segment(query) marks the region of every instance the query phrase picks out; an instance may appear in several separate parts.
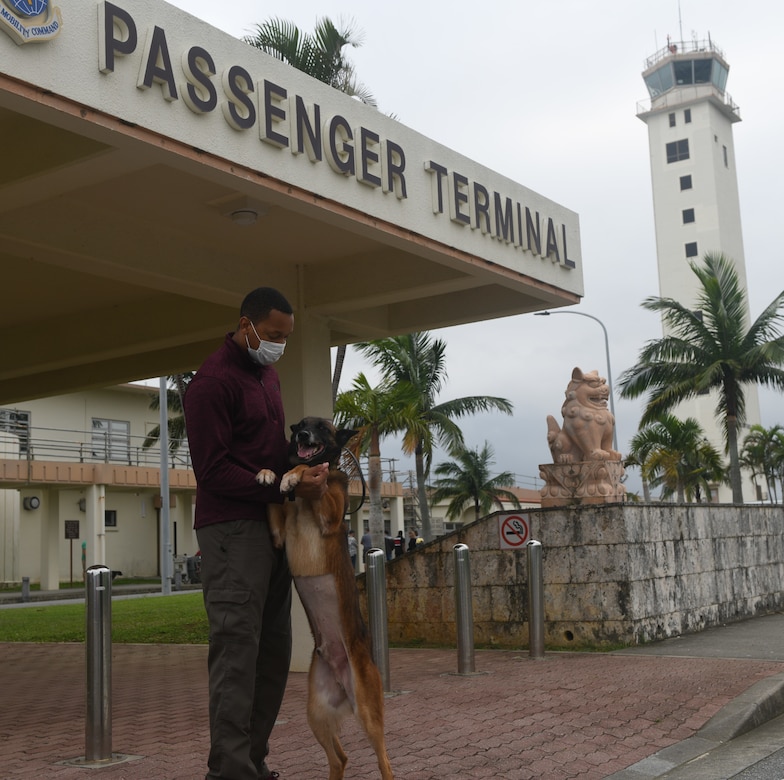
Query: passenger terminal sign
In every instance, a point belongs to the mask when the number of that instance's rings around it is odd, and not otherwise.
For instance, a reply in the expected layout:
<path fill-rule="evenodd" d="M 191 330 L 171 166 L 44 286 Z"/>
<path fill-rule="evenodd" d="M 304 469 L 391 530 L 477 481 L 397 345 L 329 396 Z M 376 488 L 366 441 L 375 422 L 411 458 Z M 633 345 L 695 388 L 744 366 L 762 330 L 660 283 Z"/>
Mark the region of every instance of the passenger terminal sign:
<path fill-rule="evenodd" d="M 38 11 L 37 24 L 50 20 L 51 31 L 62 33 L 47 46 L 43 61 L 13 63 L 3 71 L 133 126 L 143 128 L 315 194 L 481 258 L 505 274 L 509 271 L 583 295 L 578 214 L 427 138 L 369 106 L 319 82 L 244 43 L 159 0 L 104 2 L 61 0 L 62 17 L 44 0 L 1 0 L 3 25 L 19 40 L 22 12 L 29 7 Z M 510 154 L 518 146 L 510 141 Z"/>

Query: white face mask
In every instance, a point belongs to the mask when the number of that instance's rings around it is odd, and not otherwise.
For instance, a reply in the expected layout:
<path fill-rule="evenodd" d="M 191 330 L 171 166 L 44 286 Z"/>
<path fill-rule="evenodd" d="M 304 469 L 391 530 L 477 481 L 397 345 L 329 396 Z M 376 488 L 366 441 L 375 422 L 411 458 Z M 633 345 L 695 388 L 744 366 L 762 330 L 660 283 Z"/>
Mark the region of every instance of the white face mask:
<path fill-rule="evenodd" d="M 253 323 L 251 323 L 254 333 L 260 341 L 259 345 L 256 349 L 250 348 L 248 339 L 246 335 L 246 343 L 248 346 L 248 353 L 253 361 L 263 366 L 269 365 L 275 363 L 283 355 L 285 348 L 285 342 L 273 342 L 262 340 L 258 334 Z"/>

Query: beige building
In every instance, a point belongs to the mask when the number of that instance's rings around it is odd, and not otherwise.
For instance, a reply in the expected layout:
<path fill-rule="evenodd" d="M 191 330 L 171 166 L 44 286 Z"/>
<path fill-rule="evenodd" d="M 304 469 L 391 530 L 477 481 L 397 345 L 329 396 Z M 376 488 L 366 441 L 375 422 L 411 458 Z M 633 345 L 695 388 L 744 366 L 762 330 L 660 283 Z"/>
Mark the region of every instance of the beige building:
<path fill-rule="evenodd" d="M 0 440 L 3 451 L 0 461 L 0 522 L 3 543 L 0 582 L 19 582 L 24 576 L 50 590 L 71 578 L 81 581 L 83 547 L 86 561 L 98 557 L 106 566 L 127 576 L 152 577 L 160 576 L 160 451 L 157 445 L 146 449 L 143 442 L 158 423 L 158 411 L 150 408 L 158 390 L 140 385 L 125 385 L 24 402 L 0 409 Z M 195 494 L 195 478 L 189 467 L 187 447 L 182 447 L 170 457 L 170 515 L 172 551 L 177 560 L 196 553 L 197 545 L 192 526 L 192 505 Z"/>

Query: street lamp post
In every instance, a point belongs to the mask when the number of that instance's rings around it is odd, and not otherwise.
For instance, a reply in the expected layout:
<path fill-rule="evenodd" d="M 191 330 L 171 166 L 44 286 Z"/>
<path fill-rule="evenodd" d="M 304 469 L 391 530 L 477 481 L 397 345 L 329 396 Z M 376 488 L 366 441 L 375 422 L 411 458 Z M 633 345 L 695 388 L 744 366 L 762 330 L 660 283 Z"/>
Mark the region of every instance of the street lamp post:
<path fill-rule="evenodd" d="M 534 316 L 549 316 L 553 314 L 568 314 L 586 317 L 596 321 L 601 327 L 604 334 L 607 368 L 607 382 L 609 390 L 610 410 L 613 416 L 615 422 L 613 426 L 613 448 L 618 452 L 617 427 L 617 422 L 614 405 L 614 395 L 612 383 L 612 374 L 610 358 L 609 342 L 607 330 L 603 322 L 595 316 L 583 312 L 575 311 L 555 311 L 553 312 L 545 310 L 540 312 L 534 312 Z"/>

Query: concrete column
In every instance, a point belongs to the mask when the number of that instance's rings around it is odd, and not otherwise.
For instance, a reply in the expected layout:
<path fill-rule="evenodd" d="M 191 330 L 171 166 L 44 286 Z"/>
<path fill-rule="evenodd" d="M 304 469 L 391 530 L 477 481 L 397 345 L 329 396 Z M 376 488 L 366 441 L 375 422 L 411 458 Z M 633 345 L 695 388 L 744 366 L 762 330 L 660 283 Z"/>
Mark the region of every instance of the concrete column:
<path fill-rule="evenodd" d="M 407 530 L 404 526 L 404 506 L 402 497 L 390 497 L 383 500 L 389 502 L 390 526 L 390 532 L 393 537 L 397 536 L 398 532 L 403 530 L 405 543 L 407 544 Z"/>
<path fill-rule="evenodd" d="M 305 416 L 319 416 L 332 419 L 331 384 L 331 364 L 329 334 L 329 329 L 324 319 L 295 311 L 295 329 L 287 344 L 285 354 L 276 365 L 281 379 L 281 386 L 287 425 L 293 424 Z"/>
<path fill-rule="evenodd" d="M 19 491 L 11 489 L 0 490 L 0 582 L 17 582 L 21 581 L 20 564 L 20 510 L 22 499 Z M 17 436 L 0 430 L 0 457 L 11 459 L 19 459 L 19 440 Z"/>
<path fill-rule="evenodd" d="M 276 366 L 280 376 L 287 427 L 306 416 L 319 416 L 332 419 L 331 384 L 331 366 L 329 329 L 325 321 L 318 317 L 309 316 L 294 300 L 290 299 L 295 309 L 295 329 L 287 344 L 284 355 Z M 313 649 L 313 641 L 304 609 L 295 590 L 292 602 L 292 629 L 293 635 L 291 671 L 306 671 L 309 667 Z"/>
<path fill-rule="evenodd" d="M 106 561 L 105 534 L 105 485 L 91 485 L 86 490 L 86 505 L 85 509 L 86 515 L 84 542 L 86 540 L 86 567 L 97 565 L 104 565 Z"/>
<path fill-rule="evenodd" d="M 59 518 L 60 512 L 59 489 L 40 490 L 41 506 L 39 510 L 41 526 L 41 567 L 40 585 L 42 590 L 58 590 L 60 578 L 59 561 L 59 549 L 61 533 Z"/>

